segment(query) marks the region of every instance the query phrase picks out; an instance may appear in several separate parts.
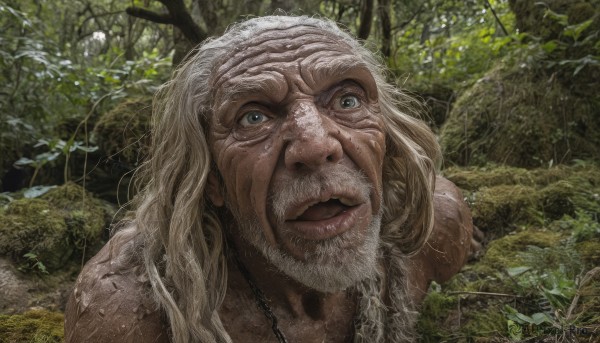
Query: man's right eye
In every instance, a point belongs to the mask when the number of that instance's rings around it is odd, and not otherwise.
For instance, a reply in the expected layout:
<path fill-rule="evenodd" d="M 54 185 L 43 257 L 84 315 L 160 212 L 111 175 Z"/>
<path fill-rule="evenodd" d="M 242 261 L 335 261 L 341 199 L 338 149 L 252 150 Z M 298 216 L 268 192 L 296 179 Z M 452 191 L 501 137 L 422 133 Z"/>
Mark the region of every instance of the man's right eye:
<path fill-rule="evenodd" d="M 268 120 L 269 119 L 266 115 L 261 112 L 257 111 L 250 111 L 246 113 L 245 113 L 240 120 L 239 123 L 242 127 L 246 127 L 259 124 L 264 122 Z"/>

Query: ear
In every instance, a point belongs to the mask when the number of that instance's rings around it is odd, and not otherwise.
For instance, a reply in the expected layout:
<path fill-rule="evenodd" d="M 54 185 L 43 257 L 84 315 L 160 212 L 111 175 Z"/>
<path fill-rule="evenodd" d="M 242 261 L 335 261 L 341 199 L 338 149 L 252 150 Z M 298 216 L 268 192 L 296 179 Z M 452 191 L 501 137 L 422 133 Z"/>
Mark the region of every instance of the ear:
<path fill-rule="evenodd" d="M 224 199 L 223 188 L 220 183 L 219 178 L 214 171 L 210 171 L 207 182 L 206 194 L 215 207 L 222 207 L 224 204 Z"/>

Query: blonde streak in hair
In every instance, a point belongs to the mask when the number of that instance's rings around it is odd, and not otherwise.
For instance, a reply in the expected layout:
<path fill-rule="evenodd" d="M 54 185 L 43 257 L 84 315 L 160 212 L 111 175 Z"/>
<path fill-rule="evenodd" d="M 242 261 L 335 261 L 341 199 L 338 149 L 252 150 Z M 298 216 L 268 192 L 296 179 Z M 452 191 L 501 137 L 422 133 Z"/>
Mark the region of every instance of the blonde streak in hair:
<path fill-rule="evenodd" d="M 402 94 L 390 86 L 383 83 L 380 94 L 380 104 L 386 125 L 388 129 L 389 142 L 393 143 L 388 152 L 388 162 L 386 166 L 391 169 L 385 174 L 403 176 L 405 180 L 397 180 L 403 184 L 404 195 L 402 200 L 397 196 L 387 196 L 389 200 L 402 202 L 385 204 L 391 212 L 395 208 L 403 208 L 394 219 L 388 218 L 390 225 L 384 232 L 388 235 L 393 235 L 406 254 L 413 254 L 422 246 L 432 230 L 433 222 L 433 189 L 435 182 L 435 160 L 439 155 L 437 143 L 431 131 L 424 129 L 421 123 L 398 110 L 399 100 L 406 96 Z M 394 159 L 400 159 L 409 165 L 401 165 Z M 411 229 L 401 231 L 401 227 Z M 406 219 L 410 222 L 403 223 Z"/>
<path fill-rule="evenodd" d="M 166 219 L 158 236 L 146 231 L 147 244 L 145 260 L 155 295 L 170 319 L 174 342 L 180 343 L 199 340 L 205 342 L 215 341 L 210 320 L 213 312 L 209 303 L 210 295 L 206 293 L 204 282 L 206 275 L 200 265 L 201 256 L 211 255 L 204 244 L 198 253 L 191 242 L 203 242 L 201 221 L 201 200 L 209 162 L 196 161 L 193 170 L 186 169 L 190 164 L 189 157 L 181 152 L 187 149 L 185 140 L 179 135 L 189 129 L 190 118 L 173 119 L 186 114 L 185 108 L 190 108 L 189 100 L 191 95 L 185 93 L 186 88 L 174 81 L 156 97 L 155 128 L 156 137 L 154 141 L 155 153 L 149 165 L 151 175 L 156 178 L 149 183 L 150 190 L 146 193 L 154 197 L 147 206 L 141 206 L 140 226 L 149 228 L 151 213 Z M 163 251 L 169 256 L 165 276 L 186 299 L 176 300 L 167 287 L 154 261 L 160 261 Z M 208 161 L 208 147 L 192 144 L 203 160 Z M 192 276 L 192 280 L 183 276 L 182 270 Z M 203 320 L 208 321 L 207 325 L 198 325 Z M 197 137 L 191 141 L 200 141 L 204 137 Z M 192 232 L 196 233 L 194 239 L 190 239 Z M 160 241 L 148 236 L 161 237 Z M 203 163 L 204 171 L 198 171 Z M 143 211 L 147 211 L 148 216 L 144 216 Z M 190 297 L 196 301 L 186 301 Z M 186 137 L 195 135 L 189 132 Z M 170 220 L 170 225 L 165 225 Z"/>
<path fill-rule="evenodd" d="M 190 160 L 184 162 L 188 166 L 186 176 L 181 185 L 175 205 L 170 241 L 176 243 L 167 248 L 167 255 L 175 257 L 177 263 L 172 270 L 171 278 L 180 292 L 184 295 L 185 299 L 178 299 L 179 306 L 184 312 L 187 319 L 189 329 L 193 334 L 194 340 L 209 341 L 217 340 L 208 329 L 212 327 L 212 320 L 214 311 L 219 304 L 211 301 L 218 290 L 213 288 L 208 288 L 206 283 L 214 283 L 214 265 L 210 258 L 211 250 L 206 241 L 207 232 L 203 232 L 206 227 L 202 225 L 203 195 L 210 164 L 210 154 L 201 128 L 193 111 L 180 111 L 188 116 L 179 121 L 183 126 L 184 137 L 192 137 L 185 142 L 189 149 L 196 152 L 187 156 Z M 222 239 L 219 234 L 213 231 L 211 235 L 218 239 Z M 186 85 L 183 89 L 193 89 L 192 85 Z M 216 249 L 215 254 L 221 253 L 221 249 Z M 184 100 L 190 101 L 191 95 Z M 189 118 L 192 113 L 195 118 Z M 204 323 L 201 326 L 194 323 Z M 189 301 L 190 297 L 196 301 Z"/>
<path fill-rule="evenodd" d="M 433 221 L 430 216 L 433 210 L 432 196 L 435 177 L 433 162 L 410 140 L 390 124 L 387 124 L 391 126 L 389 132 L 391 140 L 397 145 L 401 153 L 400 157 L 404 163 L 402 167 L 397 163 L 389 163 L 388 166 L 393 169 L 400 167 L 403 171 L 397 169 L 387 173 L 390 174 L 404 175 L 404 194 L 402 203 L 385 204 L 394 208 L 404 208 L 402 217 L 408 216 L 409 221 L 405 223 L 400 223 L 392 221 L 394 230 L 388 229 L 388 234 L 396 235 L 406 254 L 410 254 L 419 249 L 427 238 L 432 228 Z M 400 226 L 411 228 L 411 230 L 399 232 Z"/>

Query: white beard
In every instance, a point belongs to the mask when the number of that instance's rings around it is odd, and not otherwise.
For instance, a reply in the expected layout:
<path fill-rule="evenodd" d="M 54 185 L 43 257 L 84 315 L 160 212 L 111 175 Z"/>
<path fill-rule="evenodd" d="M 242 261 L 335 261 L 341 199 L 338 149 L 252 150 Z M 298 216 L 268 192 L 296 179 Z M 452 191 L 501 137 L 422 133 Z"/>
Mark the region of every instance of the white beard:
<path fill-rule="evenodd" d="M 257 223 L 238 221 L 240 232 L 243 238 L 261 253 L 271 263 L 281 272 L 310 288 L 323 292 L 333 292 L 347 289 L 365 278 L 369 278 L 375 273 L 377 260 L 377 252 L 379 248 L 379 238 L 381 215 L 376 215 L 372 220 L 360 245 L 349 248 L 344 248 L 346 240 L 355 241 L 357 233 L 353 230 L 349 230 L 340 235 L 324 241 L 311 243 L 317 245 L 315 253 L 306 255 L 306 260 L 298 260 L 279 248 L 268 245 L 260 227 Z"/>
<path fill-rule="evenodd" d="M 236 220 L 240 236 L 258 251 L 281 272 L 310 288 L 323 292 L 333 292 L 346 289 L 365 279 L 374 275 L 377 266 L 382 210 L 373 216 L 367 228 L 352 228 L 337 236 L 321 241 L 310 241 L 295 237 L 289 237 L 295 245 L 310 247 L 302 260 L 295 258 L 280 246 L 273 246 L 268 243 L 256 215 L 241 215 L 236 207 L 226 200 L 227 206 Z M 270 196 L 274 213 L 280 223 L 284 221 L 281 217 L 288 207 L 317 194 L 323 189 L 338 189 L 346 187 L 353 187 L 359 192 L 362 201 L 368 201 L 372 189 L 363 173 L 338 165 L 325 172 L 282 181 L 272 187 L 278 191 Z M 285 235 L 285 231 L 279 233 Z"/>

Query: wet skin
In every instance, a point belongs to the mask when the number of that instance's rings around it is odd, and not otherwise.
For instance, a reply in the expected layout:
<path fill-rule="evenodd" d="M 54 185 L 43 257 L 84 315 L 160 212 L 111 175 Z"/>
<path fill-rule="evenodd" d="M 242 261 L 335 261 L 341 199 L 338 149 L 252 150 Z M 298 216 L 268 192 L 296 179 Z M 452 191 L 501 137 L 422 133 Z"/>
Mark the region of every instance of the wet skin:
<path fill-rule="evenodd" d="M 259 223 L 268 244 L 279 247 L 295 258 L 303 260 L 308 244 L 296 245 L 297 240 L 324 240 L 348 230 L 365 230 L 373 215 L 380 210 L 381 169 L 385 152 L 385 133 L 378 106 L 376 85 L 370 73 L 346 45 L 316 29 L 304 27 L 297 27 L 286 30 L 270 31 L 255 37 L 218 69 L 215 78 L 214 116 L 211 125 L 210 147 L 228 194 L 212 194 L 213 202 L 219 205 L 224 195 L 243 218 L 253 218 Z M 338 163 L 350 169 L 362 171 L 371 185 L 372 191 L 368 199 L 361 199 L 355 190 L 326 190 L 286 211 L 283 223 L 276 219 L 269 202 L 269 196 L 279 184 L 310 173 L 325 173 Z M 332 198 L 343 196 L 349 208 L 326 202 Z"/>
<path fill-rule="evenodd" d="M 299 260 L 303 260 L 317 242 L 352 230 L 356 233 L 344 249 L 361 245 L 368 226 L 381 207 L 382 164 L 385 153 L 385 132 L 378 105 L 377 89 L 373 77 L 348 46 L 314 28 L 296 27 L 291 29 L 266 32 L 249 41 L 216 71 L 214 82 L 214 115 L 210 125 L 209 145 L 226 190 L 227 194 L 216 192 L 220 187 L 211 187 L 210 197 L 216 205 L 222 205 L 225 197 L 241 218 L 256 221 L 262 230 L 263 239 L 270 245 Z M 352 334 L 355 299 L 344 291 L 331 294 L 322 294 L 309 289 L 279 272 L 232 228 L 230 234 L 245 264 L 269 300 L 269 305 L 279 320 L 279 325 L 290 341 L 321 342 L 325 337 L 329 342 L 347 341 Z M 275 339 L 261 312 L 253 305 L 253 296 L 234 264 L 230 262 L 228 290 L 220 315 L 226 328 L 234 340 L 254 339 L 268 341 Z M 372 190 L 367 197 L 361 197 L 351 186 L 324 190 L 300 201 L 284 211 L 283 218 L 276 218 L 269 198 L 279 186 L 296 178 L 312 174 L 324 174 L 340 166 L 363 173 Z M 240 304 L 248 304 L 244 313 L 238 311 Z"/>
<path fill-rule="evenodd" d="M 316 29 L 296 27 L 291 29 L 266 32 L 248 41 L 226 60 L 214 74 L 213 101 L 214 115 L 211 119 L 209 145 L 226 190 L 224 195 L 215 172 L 210 176 L 207 194 L 215 206 L 224 206 L 225 198 L 242 218 L 258 221 L 265 242 L 300 260 L 304 259 L 306 250 L 331 237 L 356 230 L 350 245 L 358 246 L 373 216 L 381 210 L 382 165 L 385 152 L 385 132 L 379 109 L 376 85 L 371 75 L 348 46 Z M 129 258 L 126 251 L 135 234 L 135 227 L 119 232 L 84 268 L 70 297 L 65 313 L 67 342 L 166 342 L 170 341 L 166 317 L 153 304 L 147 281 L 138 275 L 139 263 Z M 265 295 L 270 307 L 279 320 L 279 326 L 290 342 L 346 342 L 351 340 L 356 306 L 355 295 L 344 291 L 324 294 L 308 288 L 280 272 L 235 231 L 240 229 L 231 224 L 226 228 L 242 260 Z M 411 294 L 417 302 L 421 300 L 430 280 L 443 281 L 459 270 L 465 262 L 472 226 L 470 215 L 458 189 L 448 181 L 438 178 L 434 201 L 436 214 L 434 230 L 426 248 L 412 259 L 409 281 L 415 290 Z M 232 260 L 227 262 L 228 278 L 226 295 L 219 312 L 222 323 L 234 342 L 276 342 L 270 323 L 256 306 L 253 294 Z M 326 173 L 340 166 L 363 173 L 372 190 L 366 198 L 351 188 L 325 190 L 288 208 L 280 219 L 276 218 L 270 199 L 276 188 L 297 178 L 312 174 Z M 333 196 L 344 201 L 330 201 Z"/>

